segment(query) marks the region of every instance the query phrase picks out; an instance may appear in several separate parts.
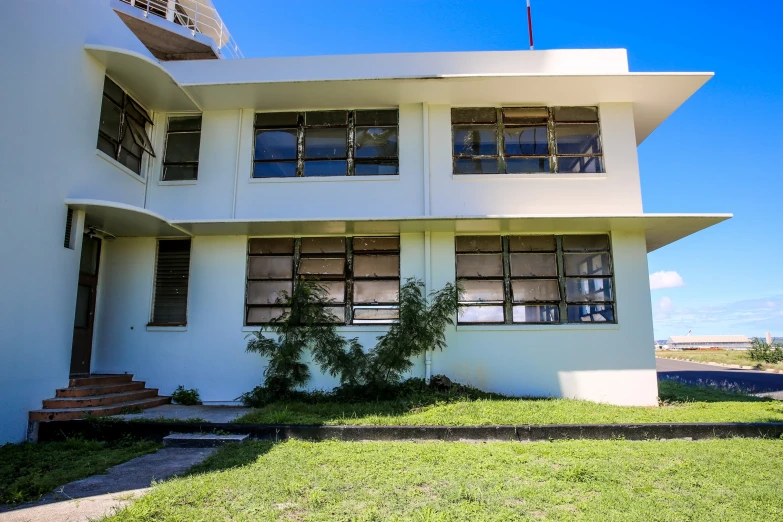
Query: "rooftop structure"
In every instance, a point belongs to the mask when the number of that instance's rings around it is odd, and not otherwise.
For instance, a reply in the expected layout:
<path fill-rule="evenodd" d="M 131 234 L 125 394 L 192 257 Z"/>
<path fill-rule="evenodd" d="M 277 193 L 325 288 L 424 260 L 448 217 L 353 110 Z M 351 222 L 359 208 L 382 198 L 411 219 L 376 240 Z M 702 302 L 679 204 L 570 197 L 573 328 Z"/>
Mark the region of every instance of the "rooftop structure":
<path fill-rule="evenodd" d="M 748 337 L 741 335 L 701 335 L 689 336 L 671 336 L 666 343 L 670 349 L 694 350 L 699 349 L 730 349 L 743 350 L 750 349 L 751 345 L 751 341 Z"/>

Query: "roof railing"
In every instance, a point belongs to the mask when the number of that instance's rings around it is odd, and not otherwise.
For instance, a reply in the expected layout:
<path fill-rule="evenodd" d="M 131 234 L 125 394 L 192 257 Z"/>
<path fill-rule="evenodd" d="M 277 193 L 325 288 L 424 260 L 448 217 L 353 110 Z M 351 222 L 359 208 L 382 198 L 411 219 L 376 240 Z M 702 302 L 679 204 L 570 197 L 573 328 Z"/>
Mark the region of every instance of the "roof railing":
<path fill-rule="evenodd" d="M 215 8 L 201 0 L 119 0 L 144 11 L 145 18 L 154 15 L 191 30 L 192 36 L 199 32 L 210 38 L 216 43 L 219 53 L 225 58 L 243 58 L 242 53 Z"/>

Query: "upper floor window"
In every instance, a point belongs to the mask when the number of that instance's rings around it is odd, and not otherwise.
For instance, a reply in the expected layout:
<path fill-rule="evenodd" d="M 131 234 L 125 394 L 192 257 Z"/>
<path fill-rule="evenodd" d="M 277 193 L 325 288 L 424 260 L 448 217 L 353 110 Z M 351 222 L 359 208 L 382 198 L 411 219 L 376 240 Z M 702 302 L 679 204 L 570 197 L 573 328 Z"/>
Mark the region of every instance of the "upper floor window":
<path fill-rule="evenodd" d="M 137 174 L 141 172 L 142 157 L 145 152 L 154 157 L 155 155 L 146 129 L 147 125 L 153 124 L 146 110 L 142 107 L 111 79 L 106 76 L 103 92 L 97 148 L 129 169 Z"/>
<path fill-rule="evenodd" d="M 333 176 L 397 175 L 399 170 L 398 151 L 398 110 L 347 110 L 271 113 L 257 113 L 255 120 L 254 178 Z"/>
<path fill-rule="evenodd" d="M 185 181 L 197 179 L 200 144 L 201 124 L 202 116 L 169 117 L 166 137 L 166 141 L 163 164 L 162 181 Z"/>
<path fill-rule="evenodd" d="M 604 171 L 597 107 L 515 107 L 511 108 L 452 108 L 453 164 L 453 174 L 528 173 L 599 173 Z"/>

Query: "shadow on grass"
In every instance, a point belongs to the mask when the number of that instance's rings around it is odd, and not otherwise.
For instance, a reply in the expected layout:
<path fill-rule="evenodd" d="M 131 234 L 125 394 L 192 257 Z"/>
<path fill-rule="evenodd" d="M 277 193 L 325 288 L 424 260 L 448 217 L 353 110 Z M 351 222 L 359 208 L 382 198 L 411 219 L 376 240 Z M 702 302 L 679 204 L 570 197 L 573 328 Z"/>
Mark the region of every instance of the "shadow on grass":
<path fill-rule="evenodd" d="M 194 466 L 187 472 L 186 476 L 201 474 L 240 468 L 251 464 L 255 462 L 261 457 L 271 451 L 280 442 L 262 441 L 248 441 L 243 443 L 231 443 L 221 447 L 201 463 Z"/>

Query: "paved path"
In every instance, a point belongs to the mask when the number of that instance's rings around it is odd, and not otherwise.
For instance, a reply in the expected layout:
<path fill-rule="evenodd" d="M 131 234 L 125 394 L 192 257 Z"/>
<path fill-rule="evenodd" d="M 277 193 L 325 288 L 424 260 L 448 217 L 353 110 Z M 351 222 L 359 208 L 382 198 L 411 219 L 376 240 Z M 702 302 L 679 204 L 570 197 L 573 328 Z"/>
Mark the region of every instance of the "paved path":
<path fill-rule="evenodd" d="M 184 420 L 198 418 L 214 423 L 227 423 L 253 410 L 252 409 L 234 406 L 216 406 L 208 405 L 188 406 L 169 404 L 146 409 L 142 413 L 134 414 L 118 415 L 114 417 L 126 420 L 151 419 L 165 418 L 166 419 L 177 419 Z"/>
<path fill-rule="evenodd" d="M 0 522 L 83 522 L 112 514 L 148 491 L 153 480 L 162 480 L 184 472 L 214 452 L 214 448 L 201 449 L 165 448 L 151 454 L 141 456 L 111 468 L 106 473 L 93 476 L 61 486 L 38 502 L 19 506 L 4 513 L 0 511 Z"/>
<path fill-rule="evenodd" d="M 783 374 L 718 366 L 671 359 L 657 358 L 656 363 L 659 378 L 670 378 L 675 377 L 689 383 L 696 384 L 703 381 L 734 384 L 747 391 L 773 397 L 779 399 L 783 399 Z"/>

